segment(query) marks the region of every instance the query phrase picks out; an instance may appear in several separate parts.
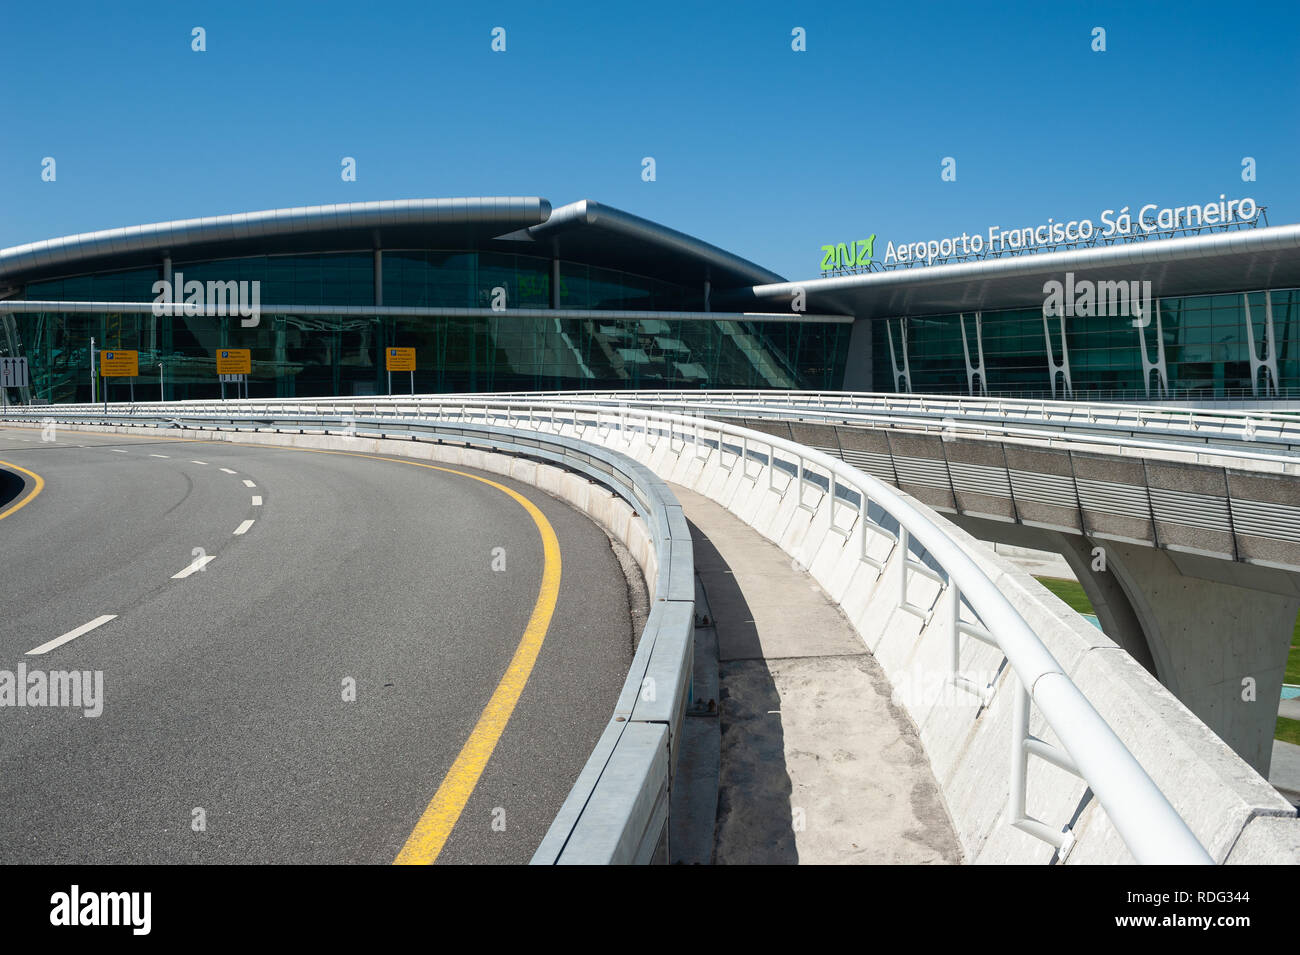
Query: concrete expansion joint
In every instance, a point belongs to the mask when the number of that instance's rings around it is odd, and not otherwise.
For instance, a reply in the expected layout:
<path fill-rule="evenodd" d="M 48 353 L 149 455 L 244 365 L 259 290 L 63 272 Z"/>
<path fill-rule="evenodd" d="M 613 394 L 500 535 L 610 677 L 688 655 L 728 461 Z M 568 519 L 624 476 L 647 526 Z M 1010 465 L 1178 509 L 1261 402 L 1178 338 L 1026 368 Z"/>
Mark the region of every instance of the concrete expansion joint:
<path fill-rule="evenodd" d="M 1244 820 L 1234 837 L 1231 844 L 1218 862 L 1225 863 L 1230 859 L 1246 830 L 1256 818 L 1295 818 L 1300 815 L 1300 808 L 1294 813 L 1289 813 L 1276 809 L 1262 809 L 1258 807 L 1251 807 L 1250 812 Z"/>

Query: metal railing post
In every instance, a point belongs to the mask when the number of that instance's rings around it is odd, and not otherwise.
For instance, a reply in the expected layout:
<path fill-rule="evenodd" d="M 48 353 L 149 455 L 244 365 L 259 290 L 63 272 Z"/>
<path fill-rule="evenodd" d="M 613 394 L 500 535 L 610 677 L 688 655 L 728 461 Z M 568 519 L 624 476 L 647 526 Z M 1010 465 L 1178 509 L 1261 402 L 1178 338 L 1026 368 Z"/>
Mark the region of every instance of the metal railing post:
<path fill-rule="evenodd" d="M 1016 827 L 1026 819 L 1027 761 L 1025 742 L 1029 734 L 1029 693 L 1017 677 L 1015 681 L 1013 717 L 1011 725 L 1010 784 L 1008 810 L 1008 823 Z"/>
<path fill-rule="evenodd" d="M 897 558 L 897 572 L 899 591 L 899 607 L 907 605 L 907 578 L 909 543 L 910 536 L 908 530 L 900 524 L 896 546 L 898 551 Z"/>

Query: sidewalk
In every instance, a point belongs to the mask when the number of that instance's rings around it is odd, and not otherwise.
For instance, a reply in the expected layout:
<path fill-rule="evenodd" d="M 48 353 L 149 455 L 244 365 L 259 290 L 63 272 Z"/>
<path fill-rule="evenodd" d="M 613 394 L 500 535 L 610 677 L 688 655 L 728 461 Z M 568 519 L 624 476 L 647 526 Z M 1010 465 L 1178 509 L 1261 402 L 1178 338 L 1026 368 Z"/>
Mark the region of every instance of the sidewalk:
<path fill-rule="evenodd" d="M 721 739 L 713 854 L 714 863 L 958 863 L 962 853 L 914 726 L 900 708 L 891 703 L 891 684 L 847 621 L 816 584 L 779 549 L 720 506 L 685 487 L 672 486 L 692 527 L 697 575 L 705 599 L 697 608 L 697 620 L 716 632 Z M 704 658 L 713 641 L 697 639 L 697 672 L 713 662 Z"/>
<path fill-rule="evenodd" d="M 1269 777 L 1269 782 L 1293 803 L 1300 807 L 1300 745 L 1274 739 Z"/>

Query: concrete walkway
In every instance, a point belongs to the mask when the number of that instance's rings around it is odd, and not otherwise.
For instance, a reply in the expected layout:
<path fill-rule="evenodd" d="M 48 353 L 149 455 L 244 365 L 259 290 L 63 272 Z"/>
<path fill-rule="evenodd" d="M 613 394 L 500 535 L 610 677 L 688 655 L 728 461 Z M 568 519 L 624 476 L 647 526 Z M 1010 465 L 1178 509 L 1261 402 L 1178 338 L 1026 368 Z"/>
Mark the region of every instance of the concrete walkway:
<path fill-rule="evenodd" d="M 1270 783 L 1292 802 L 1300 808 L 1300 745 L 1274 739 L 1273 744 L 1269 778 Z"/>
<path fill-rule="evenodd" d="M 684 487 L 672 486 L 692 527 L 697 575 L 706 601 L 696 610 L 716 632 L 721 735 L 717 809 L 712 861 L 716 863 L 960 863 L 961 851 L 913 723 L 892 701 L 889 681 L 847 621 L 807 573 L 797 568 L 789 557 L 719 505 Z"/>

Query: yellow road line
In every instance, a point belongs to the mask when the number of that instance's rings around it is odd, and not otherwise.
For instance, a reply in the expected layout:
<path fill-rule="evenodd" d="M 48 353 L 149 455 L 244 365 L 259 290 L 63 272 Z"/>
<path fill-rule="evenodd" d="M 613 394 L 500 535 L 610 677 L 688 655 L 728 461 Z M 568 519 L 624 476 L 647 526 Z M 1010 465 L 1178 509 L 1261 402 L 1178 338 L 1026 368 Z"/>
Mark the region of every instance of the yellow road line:
<path fill-rule="evenodd" d="M 506 671 L 465 744 L 396 859 L 394 864 L 430 864 L 436 860 L 483 772 L 508 722 L 530 676 L 546 635 L 557 602 L 561 575 L 561 554 L 553 528 L 537 506 L 517 492 L 493 481 L 453 469 L 436 468 L 475 479 L 500 490 L 516 500 L 531 516 L 542 537 L 544 562 L 541 586 L 529 622 Z"/>
<path fill-rule="evenodd" d="M 32 489 L 21 500 L 4 510 L 0 511 L 1 520 L 25 506 L 42 491 L 45 485 L 45 481 L 40 475 L 19 466 L 0 460 L 0 465 L 22 473 L 33 479 L 35 483 Z"/>
<path fill-rule="evenodd" d="M 542 538 L 544 559 L 542 579 L 537 599 L 525 631 L 505 672 L 466 742 L 393 863 L 401 865 L 431 864 L 437 859 L 475 788 L 514 710 L 530 676 L 548 630 L 558 599 L 562 565 L 559 544 L 551 524 L 535 504 L 511 488 L 486 478 L 451 468 L 374 454 L 278 446 L 284 450 L 354 456 L 416 466 L 466 477 L 495 488 L 514 499 L 532 518 Z"/>
<path fill-rule="evenodd" d="M 544 558 L 542 580 L 529 622 L 508 666 L 469 737 L 393 864 L 431 864 L 436 860 L 463 811 L 501 737 L 530 676 L 548 630 L 558 599 L 562 565 L 559 543 L 551 525 L 539 508 L 524 496 L 502 484 L 464 471 L 405 459 L 365 453 L 270 445 L 255 445 L 273 449 L 360 457 L 426 468 L 469 478 L 494 488 L 513 498 L 532 518 L 542 539 Z M 37 480 L 37 487 L 23 501 L 0 514 L 0 518 L 26 504 L 45 485 L 41 477 L 17 467 Z M 197 439 L 151 436 L 150 440 L 193 441 Z"/>

